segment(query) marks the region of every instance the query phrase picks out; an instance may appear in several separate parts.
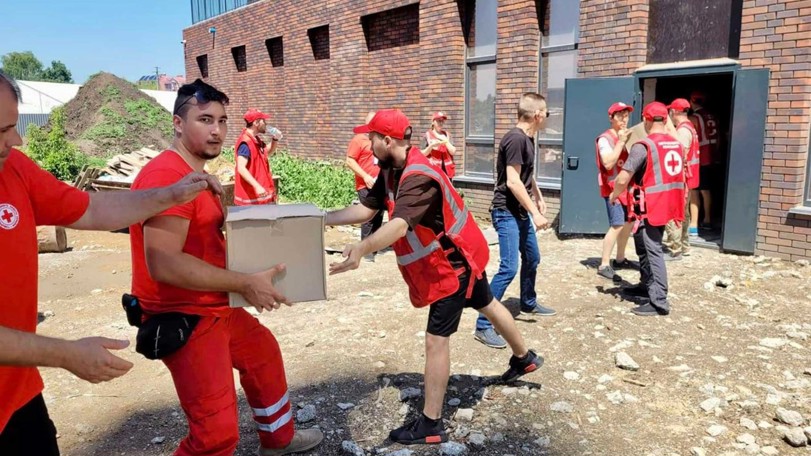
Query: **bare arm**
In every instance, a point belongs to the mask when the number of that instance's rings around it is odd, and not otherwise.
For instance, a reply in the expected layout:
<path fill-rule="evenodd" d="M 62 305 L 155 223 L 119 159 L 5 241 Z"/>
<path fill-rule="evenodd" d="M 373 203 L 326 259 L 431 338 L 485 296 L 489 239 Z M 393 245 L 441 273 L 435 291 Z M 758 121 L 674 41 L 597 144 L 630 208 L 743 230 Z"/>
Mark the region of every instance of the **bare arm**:
<path fill-rule="evenodd" d="M 284 265 L 278 265 L 268 270 L 255 274 L 244 274 L 217 267 L 183 251 L 190 223 L 188 219 L 175 216 L 160 216 L 148 220 L 144 225 L 144 248 L 147 267 L 151 277 L 156 281 L 182 288 L 200 291 L 235 292 L 244 296 L 248 302 L 256 307 L 271 310 L 279 307 L 278 303 L 287 303 L 286 299 L 272 287 L 272 278 L 284 269 Z"/>
<path fill-rule="evenodd" d="M 65 368 L 80 378 L 94 383 L 111 380 L 124 374 L 134 365 L 111 354 L 107 349 L 123 349 L 129 345 L 129 341 L 100 338 L 89 338 L 73 341 L 41 336 L 0 326 L 0 365 L 9 366 L 33 366 Z"/>
<path fill-rule="evenodd" d="M 364 223 L 370 220 L 376 215 L 378 211 L 367 207 L 362 204 L 356 204 L 340 210 L 330 212 L 326 213 L 325 224 L 329 226 L 344 225 L 351 225 Z"/>
<path fill-rule="evenodd" d="M 456 148 L 451 142 L 451 137 L 450 133 L 447 133 L 447 137 L 448 139 L 446 143 L 446 148 L 447 146 L 448 151 L 451 155 L 455 155 L 456 149 Z"/>
<path fill-rule="evenodd" d="M 600 154 L 600 158 L 602 163 L 606 170 L 611 171 L 616 166 L 620 156 L 625 148 L 626 143 L 622 141 L 617 141 L 611 153 L 603 155 L 604 154 Z"/>
<path fill-rule="evenodd" d="M 614 188 L 610 197 L 610 202 L 613 204 L 619 196 L 626 191 L 631 179 L 631 173 L 623 169 L 617 176 L 614 182 Z"/>
<path fill-rule="evenodd" d="M 90 194 L 90 204 L 81 218 L 69 227 L 74 229 L 111 231 L 123 228 L 143 220 L 172 207 L 193 200 L 200 192 L 208 189 L 218 195 L 222 195 L 222 188 L 216 177 L 201 173 L 191 173 L 172 186 L 140 191 L 97 192 Z"/>
<path fill-rule="evenodd" d="M 374 178 L 363 170 L 356 160 L 350 157 L 346 157 L 346 162 L 347 166 L 358 176 L 365 180 L 374 180 Z"/>
<path fill-rule="evenodd" d="M 278 142 L 274 137 L 273 139 L 272 137 L 270 145 L 266 145 L 266 152 L 268 157 L 272 156 L 275 152 L 278 144 Z"/>
<path fill-rule="evenodd" d="M 248 158 L 243 156 L 238 156 L 236 160 L 236 168 L 239 175 L 244 180 L 256 190 L 261 188 L 263 192 L 266 191 L 258 182 L 253 176 L 247 168 L 248 162 Z"/>
<path fill-rule="evenodd" d="M 409 228 L 408 224 L 403 218 L 395 218 L 385 224 L 377 231 L 363 241 L 346 247 L 342 255 L 347 259 L 340 263 L 334 263 L 330 264 L 330 275 L 341 273 L 358 268 L 361 259 L 367 254 L 381 250 L 391 245 L 399 239 L 406 235 Z"/>
<path fill-rule="evenodd" d="M 521 169 L 521 165 L 509 165 L 506 167 L 507 175 L 507 187 L 516 198 L 524 209 L 534 217 L 540 215 L 536 206 L 533 202 L 522 181 L 520 175 Z M 533 191 L 538 191 L 535 184 L 536 189 Z"/>

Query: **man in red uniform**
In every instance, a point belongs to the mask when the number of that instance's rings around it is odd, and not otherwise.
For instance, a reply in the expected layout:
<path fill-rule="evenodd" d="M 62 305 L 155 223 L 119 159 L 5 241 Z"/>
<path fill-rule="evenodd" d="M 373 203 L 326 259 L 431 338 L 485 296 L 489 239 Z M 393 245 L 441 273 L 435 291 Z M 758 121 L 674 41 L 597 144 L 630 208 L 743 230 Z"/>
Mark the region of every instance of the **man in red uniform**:
<path fill-rule="evenodd" d="M 611 202 L 617 201 L 622 193 L 628 192 L 628 211 L 631 219 L 638 224 L 638 229 L 634 235 L 635 247 L 640 260 L 641 283 L 633 287 L 624 288 L 623 292 L 627 295 L 644 299 L 649 302 L 632 309 L 633 314 L 644 316 L 669 315 L 667 272 L 662 249 L 662 239 L 665 225 L 672 220 L 679 222 L 684 219 L 684 207 L 685 189 L 682 146 L 676 139 L 667 133 L 666 124 L 668 109 L 663 103 L 653 102 L 644 107 L 643 114 L 648 137 L 632 146 L 627 160 L 615 182 L 615 186 L 610 197 Z"/>
<path fill-rule="evenodd" d="M 360 201 L 367 196 L 373 186 L 379 173 L 379 169 L 371 149 L 371 143 L 367 133 L 355 134 L 349 144 L 346 156 L 346 162 L 348 167 L 354 172 L 355 177 L 356 190 Z M 379 229 L 383 221 L 383 211 L 379 211 L 372 219 L 366 222 L 361 225 L 361 240 L 365 239 Z M 364 257 L 368 261 L 374 261 L 375 257 L 375 251 Z M 375 113 L 370 111 L 365 118 L 365 123 L 369 122 Z"/>
<path fill-rule="evenodd" d="M 442 170 L 452 179 L 455 177 L 455 165 L 453 157 L 456 152 L 456 147 L 452 144 L 450 132 L 444 129 L 444 125 L 449 117 L 443 112 L 440 111 L 433 114 L 431 128 L 425 133 L 425 146 L 422 152 L 429 160 L 431 164 Z"/>
<path fill-rule="evenodd" d="M 234 194 L 234 201 L 236 205 L 254 205 L 275 203 L 278 199 L 269 164 L 269 158 L 275 151 L 278 140 L 276 136 L 271 137 L 271 144 L 266 145 L 259 135 L 267 132 L 267 121 L 271 116 L 256 109 L 248 109 L 244 116 L 246 126 L 236 141 L 234 150 L 236 166 Z"/>
<path fill-rule="evenodd" d="M 38 254 L 36 225 L 60 225 L 76 229 L 117 230 L 178 204 L 190 201 L 206 188 L 221 193 L 221 188 L 215 178 L 197 173 L 190 174 L 170 187 L 141 192 L 105 192 L 88 194 L 57 180 L 14 147 L 23 144 L 16 128 L 20 95 L 15 82 L 0 71 L 0 249 L 3 253 L 0 257 L 0 294 L 3 298 L 0 308 L 0 429 L 0 453 L 4 456 L 54 456 L 59 454 L 54 425 L 50 419 L 42 395 L 43 383 L 36 366 L 64 368 L 80 378 L 95 383 L 111 380 L 124 374 L 132 367 L 131 363 L 112 354 L 109 350 L 119 350 L 128 346 L 128 341 L 93 337 L 73 341 L 36 335 L 37 315 L 37 278 Z"/>
<path fill-rule="evenodd" d="M 689 227 L 697 227 L 698 209 L 698 197 L 700 152 L 697 134 L 688 116 L 688 112 L 692 105 L 685 99 L 681 98 L 674 100 L 668 107 L 673 123 L 676 127 L 676 137 L 683 147 L 685 176 L 687 187 L 685 206 L 685 219 L 679 228 L 674 221 L 669 222 L 666 227 L 667 240 L 664 244 L 671 252 L 665 256 L 665 261 L 677 261 L 690 254 Z"/>
<path fill-rule="evenodd" d="M 700 152 L 700 178 L 698 190 L 693 193 L 697 205 L 700 200 L 703 213 L 701 225 L 707 228 L 712 227 L 712 188 L 719 176 L 719 165 L 721 158 L 719 154 L 719 126 L 716 117 L 705 109 L 706 96 L 701 91 L 695 91 L 689 96 L 693 114 L 690 118 L 696 130 L 699 142 Z M 694 225 L 690 227 L 689 232 L 690 236 L 698 236 L 698 215 L 696 214 Z"/>
<path fill-rule="evenodd" d="M 408 118 L 399 110 L 382 110 L 367 124 L 356 128 L 355 133 L 369 133 L 373 150 L 382 172 L 362 204 L 326 214 L 326 225 L 355 224 L 369 219 L 379 210 L 387 210 L 390 221 L 374 234 L 361 242 L 347 247 L 343 253 L 345 262 L 330 264 L 330 274 L 336 274 L 356 269 L 364 255 L 391 245 L 396 253 L 398 265 L 409 289 L 411 302 L 416 307 L 430 306 L 426 335 L 425 404 L 421 416 L 390 433 L 391 440 L 403 444 L 441 443 L 447 440 L 441 416 L 450 367 L 449 337 L 456 331 L 464 308 L 471 307 L 486 315 L 510 345 L 513 353 L 508 369 L 502 377 L 503 381 L 512 381 L 542 366 L 544 360 L 526 347 L 509 311 L 492 296 L 484 269 L 490 256 L 486 240 L 446 175 L 432 165 L 418 148 L 409 146 L 412 130 Z"/>
<path fill-rule="evenodd" d="M 613 204 L 609 203 L 608 199 L 614 186 L 614 181 L 628 157 L 626 145 L 631 132 L 627 128 L 629 117 L 634 107 L 621 102 L 616 102 L 609 107 L 608 112 L 611 127 L 599 136 L 596 141 L 598 172 L 598 183 L 601 197 L 605 200 L 609 223 L 609 228 L 603 240 L 601 262 L 597 272 L 599 276 L 612 280 L 620 281 L 619 276 L 615 274 L 615 269 L 632 267 L 630 261 L 625 258 L 626 247 L 631 234 L 632 224 L 627 222 L 625 210 L 625 202 L 623 197 Z M 610 259 L 611 253 L 616 243 L 617 249 L 616 260 L 611 264 Z"/>
<path fill-rule="evenodd" d="M 252 275 L 225 270 L 226 251 L 222 229 L 224 217 L 221 202 L 204 193 L 186 204 L 173 208 L 130 228 L 133 265 L 132 294 L 138 298 L 145 315 L 145 325 L 152 318 L 166 317 L 171 312 L 198 320 L 185 346 L 161 358 L 172 374 L 180 402 L 189 423 L 189 434 L 181 443 L 175 456 L 232 456 L 239 440 L 237 401 L 233 378 L 233 368 L 239 369 L 241 383 L 258 429 L 261 456 L 285 455 L 316 447 L 324 436 L 316 429 L 295 432 L 280 348 L 273 334 L 242 308 L 229 308 L 228 292 L 240 293 L 257 309 L 274 310 L 287 301 L 272 285 L 273 276 L 284 269 L 283 264 Z M 206 162 L 220 155 L 227 128 L 226 95 L 199 79 L 179 89 L 174 111 L 175 138 L 171 149 L 163 152 L 144 167 L 133 184 L 133 189 L 145 189 L 172 183 L 195 171 L 203 170 Z"/>

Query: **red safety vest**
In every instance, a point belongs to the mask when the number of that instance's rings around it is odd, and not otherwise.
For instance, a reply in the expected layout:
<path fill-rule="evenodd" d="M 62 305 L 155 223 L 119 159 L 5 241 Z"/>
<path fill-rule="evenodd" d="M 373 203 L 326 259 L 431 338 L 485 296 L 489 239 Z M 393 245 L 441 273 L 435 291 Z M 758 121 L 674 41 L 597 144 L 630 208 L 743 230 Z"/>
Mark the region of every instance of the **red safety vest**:
<path fill-rule="evenodd" d="M 662 133 L 656 133 L 639 142 L 647 149 L 647 160 L 641 186 L 634 179 L 628 190 L 628 207 L 629 221 L 634 221 L 637 227 L 641 220 L 646 219 L 651 226 L 664 226 L 671 220 L 678 222 L 684 221 L 685 182 L 683 160 L 683 151 L 681 143 L 670 135 Z"/>
<path fill-rule="evenodd" d="M 697 136 L 699 141 L 700 155 L 700 166 L 707 166 L 718 162 L 717 152 L 719 136 L 717 119 L 713 115 L 701 108 L 694 112 L 697 123 L 696 128 Z"/>
<path fill-rule="evenodd" d="M 409 176 L 416 175 L 426 176 L 439 183 L 443 200 L 442 209 L 444 225 L 444 232 L 438 235 L 430 228 L 420 225 L 416 226 L 392 245 L 400 271 L 409 289 L 411 303 L 415 307 L 422 307 L 430 305 L 457 292 L 459 288 L 458 271 L 454 270 L 447 258 L 447 253 L 441 245 L 440 241 L 444 236 L 466 260 L 470 268 L 470 278 L 466 297 L 470 297 L 476 280 L 482 277 L 489 258 L 489 249 L 486 239 L 447 176 L 431 164 L 418 148 L 412 147 L 408 154 L 405 167 L 400 178 L 400 183 Z M 394 191 L 394 170 L 388 170 L 384 176 L 387 187 L 386 204 L 390 220 L 393 216 L 396 198 Z"/>
<path fill-rule="evenodd" d="M 691 140 L 690 147 L 687 153 L 685 170 L 687 187 L 690 189 L 695 189 L 699 187 L 700 177 L 700 173 L 699 169 L 700 165 L 700 155 L 701 155 L 697 133 L 692 123 L 688 120 L 683 122 L 678 125 L 677 129 L 684 128 L 690 131 L 691 135 Z"/>
<path fill-rule="evenodd" d="M 238 150 L 241 144 L 246 144 L 250 150 L 251 157 L 248 162 L 247 169 L 257 182 L 267 191 L 268 195 L 260 198 L 254 190 L 253 186 L 244 181 L 238 172 L 235 173 L 234 202 L 237 205 L 257 205 L 275 203 L 277 199 L 277 195 L 270 168 L 264 142 L 260 139 L 251 135 L 245 128 L 236 141 L 234 150 L 235 158 L 235 162 L 238 158 Z"/>
<path fill-rule="evenodd" d="M 608 129 L 598 137 L 595 142 L 596 150 L 596 155 L 598 171 L 598 183 L 601 197 L 609 197 L 613 190 L 615 180 L 627 159 L 629 154 L 628 150 L 624 147 L 616 164 L 610 171 L 606 169 L 602 162 L 598 143 L 601 138 L 605 138 L 613 150 L 619 137 L 614 129 Z M 623 194 L 618 198 L 622 204 L 627 204 L 626 196 Z"/>
<path fill-rule="evenodd" d="M 443 169 L 450 179 L 455 176 L 455 166 L 452 155 L 445 144 L 443 144 L 432 149 L 428 156 L 430 163 L 438 168 Z M 443 139 L 436 134 L 433 129 L 426 132 L 426 137 L 429 144 L 433 141 L 438 141 Z M 445 138 L 449 138 L 447 132 L 444 132 Z"/>

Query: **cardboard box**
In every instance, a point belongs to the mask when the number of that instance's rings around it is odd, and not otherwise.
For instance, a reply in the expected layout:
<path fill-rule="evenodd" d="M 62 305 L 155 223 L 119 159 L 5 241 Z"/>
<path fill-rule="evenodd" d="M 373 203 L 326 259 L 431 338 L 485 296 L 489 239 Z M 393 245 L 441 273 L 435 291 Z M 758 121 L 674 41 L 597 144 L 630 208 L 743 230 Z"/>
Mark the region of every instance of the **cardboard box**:
<path fill-rule="evenodd" d="M 227 269 L 247 273 L 259 272 L 281 263 L 286 264 L 286 272 L 275 276 L 274 285 L 292 302 L 318 301 L 326 299 L 326 263 L 324 251 L 324 212 L 309 203 L 280 205 L 235 206 L 229 207 L 226 222 L 227 256 Z M 241 295 L 231 292 L 229 299 L 231 307 L 244 307 L 249 305 Z"/>
<path fill-rule="evenodd" d="M 648 134 L 646 130 L 645 131 L 644 121 L 629 128 L 631 132 L 631 134 L 627 143 L 627 149 L 630 150 L 632 146 L 643 139 L 647 138 Z M 675 136 L 676 130 L 669 116 L 667 117 L 666 127 L 670 133 Z"/>

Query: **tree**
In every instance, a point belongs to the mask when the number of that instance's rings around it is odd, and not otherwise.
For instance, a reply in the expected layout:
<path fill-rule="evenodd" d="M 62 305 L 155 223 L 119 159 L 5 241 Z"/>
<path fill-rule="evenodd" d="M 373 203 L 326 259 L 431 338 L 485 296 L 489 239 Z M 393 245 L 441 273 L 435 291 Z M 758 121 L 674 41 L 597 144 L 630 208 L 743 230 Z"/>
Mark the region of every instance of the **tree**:
<path fill-rule="evenodd" d="M 31 51 L 13 52 L 7 54 L 2 57 L 2 71 L 13 78 L 21 80 L 38 80 L 42 75 L 43 69 L 43 65 L 34 55 Z"/>
<path fill-rule="evenodd" d="M 51 66 L 43 71 L 40 80 L 50 82 L 69 83 L 73 83 L 72 75 L 64 63 L 57 60 L 51 62 Z"/>

